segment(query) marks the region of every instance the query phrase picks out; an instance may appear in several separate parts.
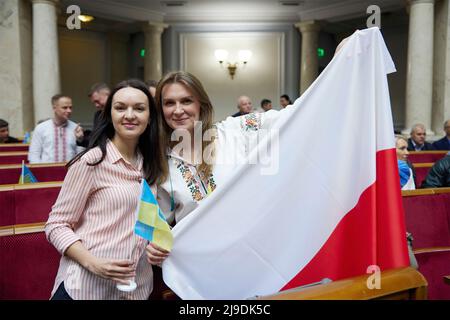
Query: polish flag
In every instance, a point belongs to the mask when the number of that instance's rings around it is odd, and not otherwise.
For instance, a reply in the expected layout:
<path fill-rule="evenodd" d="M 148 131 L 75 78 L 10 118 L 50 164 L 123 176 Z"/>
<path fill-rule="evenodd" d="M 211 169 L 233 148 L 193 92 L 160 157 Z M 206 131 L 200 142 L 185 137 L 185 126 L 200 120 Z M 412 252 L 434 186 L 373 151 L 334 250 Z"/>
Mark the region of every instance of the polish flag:
<path fill-rule="evenodd" d="M 163 265 L 163 278 L 167 285 L 182 299 L 242 299 L 271 294 L 291 288 L 320 281 L 325 278 L 336 280 L 366 274 L 368 267 L 375 265 L 382 270 L 407 266 L 409 262 L 406 243 L 405 229 L 388 86 L 387 75 L 396 70 L 378 27 L 355 32 L 309 89 L 286 110 L 281 111 L 272 129 L 278 130 L 279 146 L 278 172 L 272 175 L 261 175 L 261 164 L 240 165 L 229 180 L 201 202 L 199 207 L 174 227 L 174 246 L 170 255 Z M 259 144 L 253 155 L 272 141 L 268 139 Z"/>

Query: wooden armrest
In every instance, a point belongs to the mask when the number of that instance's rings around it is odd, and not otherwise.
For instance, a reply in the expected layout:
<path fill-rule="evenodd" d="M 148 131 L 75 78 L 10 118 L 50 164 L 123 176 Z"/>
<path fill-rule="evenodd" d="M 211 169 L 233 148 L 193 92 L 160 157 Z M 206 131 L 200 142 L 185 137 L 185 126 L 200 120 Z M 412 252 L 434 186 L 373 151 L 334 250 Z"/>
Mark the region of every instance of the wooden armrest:
<path fill-rule="evenodd" d="M 431 168 L 434 164 L 434 162 L 429 162 L 427 163 L 413 163 L 413 167 L 416 168 L 423 168 L 421 167 Z"/>
<path fill-rule="evenodd" d="M 416 254 L 420 254 L 438 252 L 450 252 L 450 247 L 431 247 L 429 248 L 422 248 L 413 250 L 413 253 Z"/>
<path fill-rule="evenodd" d="M 450 187 L 443 187 L 441 188 L 430 188 L 411 190 L 403 190 L 401 191 L 402 195 L 402 197 L 417 196 L 428 195 L 441 194 L 446 193 L 450 193 Z"/>
<path fill-rule="evenodd" d="M 380 299 L 426 299 L 427 295 L 427 281 L 420 272 L 408 266 L 407 268 L 393 269 L 381 272 L 381 289 L 369 289 L 367 286 L 367 279 L 374 274 L 368 274 L 356 277 L 350 278 L 310 287 L 300 288 L 297 290 L 289 290 L 289 292 L 280 292 L 272 295 L 257 297 L 257 299 L 266 300 L 303 300 L 307 299 L 320 300 L 357 300 Z"/>

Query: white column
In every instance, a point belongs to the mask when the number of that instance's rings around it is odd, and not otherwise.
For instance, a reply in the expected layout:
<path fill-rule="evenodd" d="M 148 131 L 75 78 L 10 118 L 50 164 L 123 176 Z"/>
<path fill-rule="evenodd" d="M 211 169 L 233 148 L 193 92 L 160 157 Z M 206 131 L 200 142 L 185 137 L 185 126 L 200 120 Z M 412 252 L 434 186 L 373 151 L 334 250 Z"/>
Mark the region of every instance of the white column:
<path fill-rule="evenodd" d="M 426 126 L 428 135 L 434 135 L 431 129 L 432 109 L 432 92 L 433 70 L 433 54 L 434 20 L 434 0 L 410 0 L 410 7 L 409 30 L 407 64 L 406 97 L 406 121 L 404 134 L 409 134 L 411 126 L 416 123 L 421 123 Z"/>
<path fill-rule="evenodd" d="M 59 3 L 59 0 L 32 0 L 33 14 L 33 82 L 34 118 L 36 122 L 43 119 L 52 117 L 53 115 L 51 104 L 51 97 L 61 91 L 60 82 L 59 60 L 57 26 L 57 16 L 56 7 Z"/>
<path fill-rule="evenodd" d="M 301 32 L 302 43 L 301 48 L 301 59 L 300 82 L 300 94 L 306 91 L 306 90 L 314 81 L 318 75 L 318 57 L 317 53 L 319 37 L 320 26 L 318 22 L 314 21 L 308 21 L 295 24 L 295 25 Z"/>
<path fill-rule="evenodd" d="M 143 30 L 145 37 L 145 46 L 144 69 L 144 80 L 159 80 L 162 76 L 162 53 L 161 36 L 165 28 L 169 27 L 167 24 L 159 23 L 148 22 L 143 25 Z"/>
<path fill-rule="evenodd" d="M 34 127 L 33 114 L 32 87 L 32 36 L 31 31 L 32 27 L 31 10 L 31 6 L 29 2 L 24 0 L 16 1 L 9 0 L 7 1 L 0 1 L 0 95 L 1 99 L 0 108 L 0 118 L 9 122 L 10 135 L 16 137 L 23 137 L 24 133 Z"/>
<path fill-rule="evenodd" d="M 450 0 L 442 0 L 435 3 L 435 22 L 434 45 L 434 59 L 433 82 L 433 97 L 432 128 L 438 136 L 444 136 L 443 125 L 444 121 L 450 118 Z"/>

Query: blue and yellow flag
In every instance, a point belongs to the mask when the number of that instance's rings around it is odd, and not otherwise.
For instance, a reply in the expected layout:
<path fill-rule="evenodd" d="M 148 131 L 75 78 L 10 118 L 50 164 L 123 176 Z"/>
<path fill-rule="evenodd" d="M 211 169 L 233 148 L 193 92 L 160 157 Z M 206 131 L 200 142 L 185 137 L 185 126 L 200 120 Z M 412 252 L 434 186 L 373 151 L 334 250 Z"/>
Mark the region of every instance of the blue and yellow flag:
<path fill-rule="evenodd" d="M 33 183 L 34 183 L 38 182 L 38 181 L 27 166 L 25 165 L 23 161 L 22 162 L 22 169 L 18 184 Z"/>
<path fill-rule="evenodd" d="M 30 132 L 26 131 L 28 132 L 25 132 L 24 138 L 22 143 L 30 143 L 31 141 L 31 136 Z"/>
<path fill-rule="evenodd" d="M 148 184 L 145 179 L 143 179 L 142 188 L 142 193 L 137 214 L 137 219 L 135 227 L 135 233 L 144 238 L 168 251 L 171 250 L 173 243 L 173 236 L 170 228 Z"/>

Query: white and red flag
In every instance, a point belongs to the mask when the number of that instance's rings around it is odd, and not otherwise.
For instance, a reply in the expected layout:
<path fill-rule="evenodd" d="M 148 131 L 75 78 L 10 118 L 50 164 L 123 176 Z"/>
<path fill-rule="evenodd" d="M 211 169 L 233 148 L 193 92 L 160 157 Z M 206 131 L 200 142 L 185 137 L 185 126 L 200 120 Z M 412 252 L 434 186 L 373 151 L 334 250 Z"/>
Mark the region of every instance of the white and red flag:
<path fill-rule="evenodd" d="M 242 299 L 269 294 L 329 278 L 335 280 L 365 274 L 369 266 L 376 265 L 383 270 L 409 265 L 405 234 L 404 215 L 402 206 L 387 76 L 396 69 L 378 28 L 356 31 L 314 83 L 286 112 L 282 111 L 272 129 L 279 130 L 279 156 L 278 173 L 271 175 L 262 175 L 260 165 L 248 164 L 237 167 L 231 178 L 201 203 L 199 207 L 173 227 L 174 244 L 170 257 L 163 263 L 163 277 L 167 285 L 183 299 Z M 259 143 L 258 148 L 264 148 L 267 141 Z"/>

